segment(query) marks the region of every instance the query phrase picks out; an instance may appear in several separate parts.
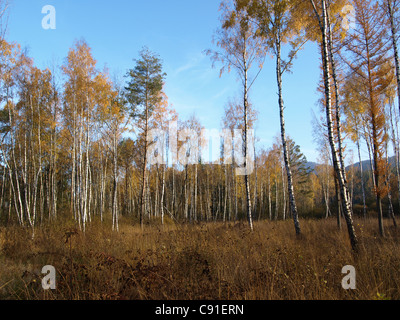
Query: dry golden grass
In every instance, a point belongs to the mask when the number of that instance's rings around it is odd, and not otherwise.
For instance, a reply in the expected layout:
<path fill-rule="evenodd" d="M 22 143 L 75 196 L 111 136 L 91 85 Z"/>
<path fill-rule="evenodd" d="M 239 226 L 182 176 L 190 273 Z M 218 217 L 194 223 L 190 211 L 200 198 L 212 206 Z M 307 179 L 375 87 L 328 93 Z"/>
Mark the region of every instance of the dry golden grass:
<path fill-rule="evenodd" d="M 359 254 L 352 254 L 345 228 L 339 231 L 334 220 L 321 221 L 302 221 L 302 237 L 296 237 L 292 222 L 260 222 L 255 225 L 255 231 L 251 234 L 245 224 L 205 224 L 194 226 L 183 225 L 147 226 L 143 232 L 140 228 L 121 222 L 120 233 L 112 232 L 108 224 L 93 223 L 84 235 L 66 226 L 44 227 L 36 230 L 35 239 L 31 238 L 31 231 L 15 227 L 0 229 L 0 299 L 196 299 L 272 300 L 285 299 L 400 299 L 400 279 L 399 275 L 400 259 L 400 240 L 399 231 L 388 227 L 386 239 L 381 239 L 377 233 L 377 221 L 356 221 L 360 244 Z M 41 268 L 45 265 L 53 265 L 57 271 L 57 290 L 44 291 L 41 287 Z M 343 276 L 341 270 L 344 265 L 353 265 L 357 271 L 357 289 L 348 291 L 342 288 L 341 283 Z"/>

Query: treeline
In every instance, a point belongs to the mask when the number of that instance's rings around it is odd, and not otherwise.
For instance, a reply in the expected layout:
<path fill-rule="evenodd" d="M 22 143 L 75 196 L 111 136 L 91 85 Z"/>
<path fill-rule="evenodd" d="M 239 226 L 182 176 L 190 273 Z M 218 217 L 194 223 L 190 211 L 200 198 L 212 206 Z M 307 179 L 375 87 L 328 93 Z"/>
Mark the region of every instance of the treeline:
<path fill-rule="evenodd" d="M 2 62 L 2 109 L 0 114 L 1 134 L 1 221 L 6 224 L 14 222 L 33 227 L 37 224 L 62 218 L 74 218 L 82 229 L 94 218 L 105 219 L 112 217 L 114 229 L 118 229 L 118 218 L 121 214 L 138 222 L 142 219 L 159 218 L 161 222 L 165 218 L 182 221 L 237 221 L 246 216 L 246 203 L 243 176 L 235 174 L 238 164 L 224 164 L 222 158 L 214 164 L 206 163 L 199 157 L 195 164 L 151 164 L 149 151 L 145 152 L 153 141 L 148 137 L 152 129 L 164 129 L 167 133 L 171 122 L 178 120 L 178 115 L 170 106 L 161 86 L 153 93 L 142 91 L 154 79 L 145 75 L 150 68 L 139 68 L 143 63 L 151 60 L 160 67 L 160 60 L 145 48 L 142 52 L 135 68 L 127 72 L 128 78 L 135 78 L 122 88 L 111 81 L 107 73 L 96 70 L 96 63 L 87 44 L 83 41 L 76 42 L 69 52 L 64 64 L 60 69 L 67 80 L 59 87 L 53 72 L 36 68 L 18 45 L 3 41 Z M 252 199 L 256 219 L 281 219 L 289 216 L 285 176 L 280 145 L 276 143 L 271 150 L 260 152 L 254 160 L 254 169 L 250 177 Z M 295 170 L 296 186 L 304 197 L 301 211 L 306 215 L 314 200 L 310 182 L 311 172 L 307 169 L 306 160 L 295 142 L 289 139 L 292 164 Z M 222 122 L 231 130 L 241 127 L 240 119 L 236 115 L 240 110 L 240 105 L 231 103 Z M 178 121 L 177 132 L 191 129 L 199 133 L 203 128 L 194 115 L 186 121 Z M 138 106 L 133 101 L 141 96 L 145 99 Z M 256 120 L 256 113 L 252 111 L 251 127 Z M 176 141 L 179 150 L 185 141 Z M 159 67 L 153 74 L 163 74 Z M 142 79 L 142 87 L 136 87 Z"/>
<path fill-rule="evenodd" d="M 315 1 L 263 0 L 232 0 L 221 3 L 221 24 L 214 37 L 217 50 L 207 50 L 214 64 L 223 66 L 220 72 L 236 70 L 240 81 L 240 98 L 227 103 L 222 121 L 226 133 L 242 129 L 241 142 L 234 142 L 231 151 L 221 138 L 220 157 L 211 163 L 205 161 L 196 151 L 202 143 L 202 125 L 196 117 L 181 121 L 170 105 L 163 89 L 167 80 L 160 57 L 145 47 L 123 80 L 112 80 L 107 70 L 99 70 L 88 44 L 83 40 L 74 43 L 62 65 L 40 70 L 19 45 L 0 36 L 0 86 L 1 180 L 0 219 L 4 224 L 17 223 L 34 228 L 36 224 L 66 218 L 73 218 L 82 230 L 94 219 L 112 219 L 113 229 L 117 230 L 120 215 L 142 224 L 153 218 L 192 222 L 201 221 L 234 221 L 247 218 L 251 228 L 254 219 L 293 219 L 297 233 L 301 233 L 300 218 L 337 216 L 339 227 L 343 217 L 348 228 L 353 247 L 357 244 L 352 218 L 355 213 L 366 217 L 374 213 L 378 215 L 380 233 L 384 235 L 383 217 L 388 214 L 396 224 L 395 212 L 399 205 L 400 174 L 398 121 L 399 111 L 396 101 L 400 101 L 400 76 L 397 45 L 399 34 L 399 4 L 397 0 L 364 1 L 324 0 Z M 320 153 L 319 165 L 312 171 L 295 140 L 287 135 L 284 117 L 295 106 L 285 109 L 284 97 L 291 92 L 284 92 L 283 75 L 288 72 L 304 45 L 312 41 L 319 45 L 321 56 L 321 117 L 316 117 L 313 126 Z M 251 145 L 251 131 L 257 119 L 256 107 L 251 104 L 250 93 L 267 55 L 275 58 L 277 84 L 281 131 L 270 150 Z M 372 171 L 352 166 L 346 170 L 345 163 L 361 162 L 361 149 L 367 146 Z M 171 150 L 181 150 L 182 146 L 191 162 L 171 160 Z M 161 136 L 154 136 L 154 130 L 164 131 L 165 147 L 154 149 Z M 243 153 L 243 160 L 230 163 L 226 161 L 228 153 Z M 394 150 L 395 166 L 388 165 L 389 148 Z M 358 147 L 350 151 L 346 145 L 350 140 Z M 237 175 L 237 167 L 245 168 L 245 175 Z M 62 81 L 56 76 L 57 72 L 62 74 Z"/>

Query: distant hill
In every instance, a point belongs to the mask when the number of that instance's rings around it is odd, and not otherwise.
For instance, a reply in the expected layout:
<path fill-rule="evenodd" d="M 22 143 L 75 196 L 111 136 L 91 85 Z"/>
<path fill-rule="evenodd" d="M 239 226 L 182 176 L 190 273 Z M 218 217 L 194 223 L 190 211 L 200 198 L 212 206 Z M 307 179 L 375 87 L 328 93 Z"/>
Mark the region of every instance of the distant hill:
<path fill-rule="evenodd" d="M 315 167 L 319 165 L 318 163 L 312 162 L 308 162 L 307 161 L 306 166 L 312 173 L 315 169 Z"/>
<path fill-rule="evenodd" d="M 371 169 L 371 164 L 370 160 L 366 160 L 361 162 L 363 171 L 370 171 Z M 394 156 L 393 157 L 389 157 L 389 164 L 393 166 L 395 165 L 395 162 L 396 160 Z M 360 168 L 360 163 L 358 162 L 354 164 L 355 169 L 356 168 Z M 351 169 L 352 166 L 350 165 L 351 166 L 347 166 L 346 169 L 347 170 Z"/>
<path fill-rule="evenodd" d="M 370 160 L 364 160 L 366 161 L 362 161 L 361 164 L 364 172 L 365 171 L 370 171 L 371 169 L 371 167 Z M 316 169 L 314 168 L 320 164 L 313 162 L 307 162 L 306 166 L 313 172 Z M 389 158 L 389 163 L 394 166 L 396 161 L 394 156 Z M 354 164 L 354 166 L 356 169 L 360 168 L 360 163 L 358 162 Z M 346 170 L 350 170 L 352 166 L 353 165 L 350 165 L 346 167 Z"/>
<path fill-rule="evenodd" d="M 366 160 L 361 162 L 363 171 L 370 171 L 371 169 L 371 164 L 370 160 Z M 360 167 L 360 162 L 358 162 L 354 164 L 354 168 L 359 169 Z M 353 165 L 350 165 L 346 167 L 346 170 L 350 170 L 352 166 Z"/>

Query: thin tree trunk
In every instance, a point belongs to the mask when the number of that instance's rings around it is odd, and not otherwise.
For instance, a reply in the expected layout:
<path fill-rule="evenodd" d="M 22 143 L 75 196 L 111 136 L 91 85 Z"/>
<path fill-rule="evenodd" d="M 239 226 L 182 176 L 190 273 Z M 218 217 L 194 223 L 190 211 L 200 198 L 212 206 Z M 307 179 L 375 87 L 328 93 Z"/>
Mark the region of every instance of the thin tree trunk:
<path fill-rule="evenodd" d="M 161 198 L 160 202 L 161 208 L 161 217 L 162 225 L 164 225 L 164 203 L 165 185 L 165 167 L 166 166 L 162 165 L 162 183 Z"/>
<path fill-rule="evenodd" d="M 185 199 L 184 208 L 184 217 L 186 221 L 190 221 L 188 209 L 189 202 L 188 187 L 188 166 L 186 163 L 185 168 L 185 173 L 184 190 L 184 195 Z"/>
<path fill-rule="evenodd" d="M 358 136 L 357 139 L 357 145 L 358 155 L 360 167 L 360 176 L 362 192 L 363 202 L 363 214 L 365 220 L 367 214 L 366 203 L 366 199 L 364 182 L 363 169 L 361 155 L 360 146 L 360 142 Z"/>
<path fill-rule="evenodd" d="M 232 177 L 234 185 L 234 198 L 235 216 L 235 221 L 239 220 L 238 219 L 238 206 L 237 189 L 237 182 L 235 174 L 234 176 L 233 164 L 232 167 Z"/>
<path fill-rule="evenodd" d="M 327 182 L 325 187 L 322 178 L 321 181 L 322 189 L 325 205 L 326 211 L 325 215 L 325 219 L 328 219 L 330 214 L 329 205 L 329 172 L 327 175 Z"/>
<path fill-rule="evenodd" d="M 254 170 L 255 174 L 254 181 L 255 186 L 254 187 L 254 206 L 253 210 L 254 214 L 254 218 L 256 219 L 257 213 L 257 177 L 257 160 L 256 153 L 255 142 L 254 144 Z"/>
<path fill-rule="evenodd" d="M 146 182 L 147 162 L 147 152 L 148 144 L 147 146 L 148 123 L 147 125 L 148 117 L 148 112 L 147 103 L 146 106 L 146 119 L 144 137 L 144 148 L 143 159 L 142 180 L 141 203 L 140 216 L 140 225 L 143 230 L 144 223 L 143 225 L 144 219 L 143 221 L 146 208 L 147 203 L 146 202 Z"/>
<path fill-rule="evenodd" d="M 282 179 L 282 185 L 283 201 L 283 219 L 285 222 L 286 218 L 286 187 L 284 177 L 284 170 L 283 165 L 281 169 Z"/>
<path fill-rule="evenodd" d="M 373 189 L 377 188 L 376 187 L 376 182 L 374 169 L 373 158 L 371 147 L 371 144 L 367 136 L 365 139 L 366 141 L 369 157 L 370 166 L 371 170 L 371 176 L 373 184 Z"/>
<path fill-rule="evenodd" d="M 118 196 L 117 179 L 118 157 L 118 153 L 117 155 L 118 150 L 117 145 L 117 136 L 116 138 L 117 133 L 115 132 L 114 131 L 113 144 L 113 160 L 114 164 L 113 169 L 113 198 L 112 219 L 113 221 L 112 226 L 113 230 L 119 231 L 118 218 Z"/>
<path fill-rule="evenodd" d="M 175 168 L 173 162 L 172 165 L 172 201 L 171 210 L 172 214 L 176 215 L 176 192 L 175 187 L 176 189 L 175 178 Z"/>
<path fill-rule="evenodd" d="M 388 150 L 388 141 L 386 144 L 386 160 L 387 172 L 386 179 L 385 183 L 388 190 L 388 195 L 387 193 L 389 204 L 389 214 L 393 222 L 394 227 L 397 228 L 397 223 L 395 217 L 394 210 L 392 202 L 392 195 L 390 183 L 391 173 L 391 169 L 389 161 Z"/>
<path fill-rule="evenodd" d="M 400 159 L 400 155 L 398 143 L 398 137 L 396 133 L 395 127 L 393 121 L 394 118 L 397 124 L 397 122 L 393 113 L 393 103 L 390 103 L 389 109 L 390 125 L 392 133 L 392 140 L 393 148 L 395 155 L 395 160 L 396 174 L 397 182 L 399 206 L 400 204 L 400 168 L 399 163 Z"/>
<path fill-rule="evenodd" d="M 277 62 L 276 68 L 278 89 L 278 94 L 280 114 L 281 132 L 281 136 L 283 148 L 283 156 L 286 169 L 288 183 L 288 187 L 289 201 L 291 213 L 294 223 L 296 233 L 298 236 L 301 232 L 300 224 L 299 222 L 297 208 L 294 191 L 292 174 L 291 167 L 289 160 L 289 151 L 287 145 L 285 124 L 284 113 L 284 104 L 282 94 L 282 77 L 281 54 L 281 41 L 279 31 L 278 32 L 278 36 L 276 40 Z"/>
<path fill-rule="evenodd" d="M 279 195 L 278 190 L 279 190 L 278 185 L 278 178 L 276 175 L 275 184 L 275 220 L 277 220 L 279 215 L 279 203 L 278 199 Z"/>
<path fill-rule="evenodd" d="M 332 120 L 332 109 L 330 76 L 329 57 L 327 33 L 327 27 L 326 0 L 321 0 L 322 8 L 322 18 L 318 13 L 313 0 L 310 1 L 314 7 L 317 18 L 319 22 L 322 34 L 322 59 L 324 74 L 324 80 L 326 104 L 326 112 L 329 141 L 332 153 L 334 168 L 338 178 L 345 219 L 346 221 L 350 240 L 353 250 L 357 250 L 357 246 L 358 242 L 354 227 L 351 209 L 348 200 L 348 194 L 347 187 L 345 184 L 345 177 L 343 176 L 343 172 L 340 168 L 339 158 L 334 139 Z"/>
<path fill-rule="evenodd" d="M 194 221 L 196 221 L 196 223 L 198 218 L 197 215 L 197 203 L 198 185 L 198 166 L 196 162 L 195 167 L 194 185 L 194 200 L 193 198 L 194 206 Z"/>
<path fill-rule="evenodd" d="M 224 201 L 223 218 L 223 222 L 226 222 L 227 211 L 228 193 L 228 183 L 227 166 L 225 163 L 224 168 L 225 184 L 224 197 Z"/>
<path fill-rule="evenodd" d="M 396 72 L 397 88 L 398 97 L 398 101 L 399 111 L 400 109 L 400 73 L 399 54 L 397 42 L 398 38 L 397 34 L 396 29 L 394 14 L 394 9 L 392 6 L 392 0 L 387 0 L 387 4 L 388 14 L 391 30 L 391 37 L 394 55 L 394 59 Z"/>
<path fill-rule="evenodd" d="M 154 208 L 154 216 L 158 218 L 159 214 L 159 180 L 160 182 L 159 175 L 159 164 L 157 164 L 156 167 L 156 177 L 155 181 L 156 187 L 155 193 Z"/>
<path fill-rule="evenodd" d="M 263 212 L 264 208 L 264 188 L 265 184 L 262 182 L 261 181 L 261 185 L 260 188 L 261 186 L 260 203 L 260 207 L 258 217 L 258 219 L 260 222 L 263 216 L 264 210 Z"/>
<path fill-rule="evenodd" d="M 340 106 L 339 101 L 339 90 L 338 81 L 336 73 L 336 64 L 333 52 L 333 38 L 331 29 L 331 25 L 329 13 L 329 10 L 326 10 L 326 15 L 328 31 L 328 43 L 327 41 L 330 62 L 332 67 L 332 80 L 334 85 L 335 95 L 335 110 L 336 126 L 338 142 L 338 152 L 340 168 L 344 181 L 344 182 L 347 187 L 347 182 L 345 168 L 343 153 L 341 126 Z"/>
<path fill-rule="evenodd" d="M 244 129 L 244 157 L 245 161 L 244 165 L 245 169 L 245 178 L 246 200 L 246 205 L 247 217 L 250 229 L 252 231 L 254 230 L 252 214 L 252 210 L 250 190 L 250 186 L 248 170 L 249 170 L 248 155 L 249 150 L 248 149 L 248 135 L 249 131 L 248 120 L 248 77 L 247 72 L 248 70 L 246 58 L 246 52 L 243 53 L 244 69 L 244 73 L 245 77 L 244 82 Z"/>
<path fill-rule="evenodd" d="M 270 172 L 268 175 L 268 195 L 269 211 L 269 218 L 271 222 L 272 219 L 272 198 L 271 189 Z"/>

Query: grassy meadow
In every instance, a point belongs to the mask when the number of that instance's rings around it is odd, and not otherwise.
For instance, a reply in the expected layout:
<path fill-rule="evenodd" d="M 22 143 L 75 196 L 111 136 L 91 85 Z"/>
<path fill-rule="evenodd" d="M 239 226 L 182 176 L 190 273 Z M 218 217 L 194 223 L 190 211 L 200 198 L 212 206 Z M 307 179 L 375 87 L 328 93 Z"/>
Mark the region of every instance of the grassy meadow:
<path fill-rule="evenodd" d="M 338 230 L 336 220 L 301 220 L 302 236 L 296 237 L 292 221 L 269 222 L 256 222 L 254 232 L 249 231 L 246 224 L 232 224 L 214 223 L 194 225 L 178 225 L 169 221 L 163 226 L 154 223 L 141 228 L 122 219 L 119 232 L 113 232 L 109 223 L 92 222 L 84 234 L 68 224 L 38 227 L 32 240 L 32 230 L 19 227 L 0 228 L 0 299 L 101 300 L 177 300 L 287 300 L 400 299 L 400 233 L 386 221 L 386 235 L 384 239 L 378 236 L 377 220 L 356 220 L 355 224 L 360 243 L 360 251 L 355 255 L 351 250 L 345 228 Z M 41 268 L 46 265 L 53 265 L 56 269 L 56 290 L 43 290 L 41 286 Z M 357 290 L 344 290 L 341 285 L 344 276 L 341 272 L 344 265 L 353 265 L 357 272 Z"/>

